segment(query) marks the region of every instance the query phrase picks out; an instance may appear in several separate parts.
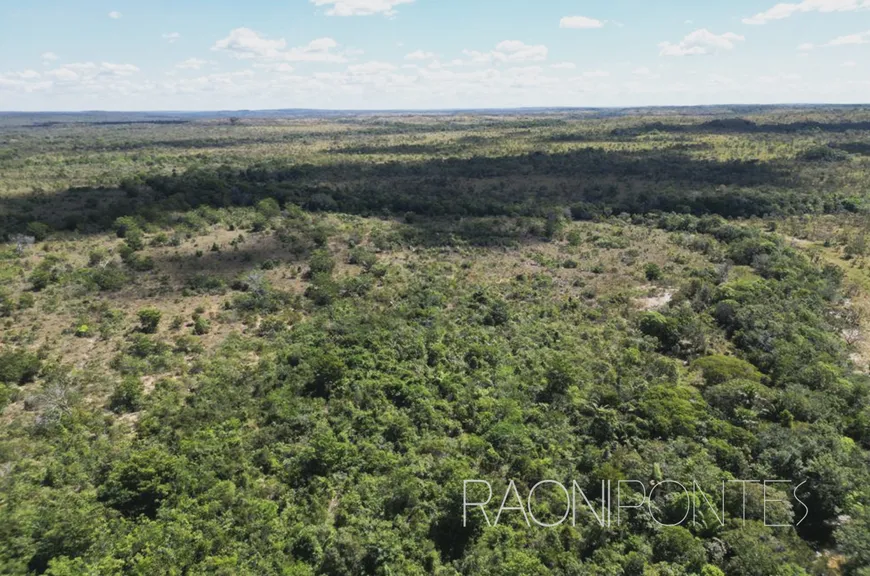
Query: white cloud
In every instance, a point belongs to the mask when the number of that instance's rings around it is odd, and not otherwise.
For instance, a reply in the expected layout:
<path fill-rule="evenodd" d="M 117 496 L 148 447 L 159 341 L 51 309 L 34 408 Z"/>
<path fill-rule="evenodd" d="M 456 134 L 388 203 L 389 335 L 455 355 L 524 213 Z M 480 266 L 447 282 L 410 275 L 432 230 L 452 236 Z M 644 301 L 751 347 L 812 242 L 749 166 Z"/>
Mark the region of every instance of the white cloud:
<path fill-rule="evenodd" d="M 47 53 L 43 53 L 41 57 L 46 63 L 49 62 L 58 60 L 59 58 L 55 53 L 51 52 L 45 52 Z"/>
<path fill-rule="evenodd" d="M 550 68 L 557 69 L 576 69 L 576 64 L 575 64 L 571 62 L 559 62 L 561 63 L 557 63 L 550 65 Z"/>
<path fill-rule="evenodd" d="M 560 28 L 569 29 L 591 29 L 602 28 L 605 24 L 605 22 L 597 19 L 581 16 L 569 16 L 567 17 L 563 17 L 560 21 Z"/>
<path fill-rule="evenodd" d="M 234 95 L 243 95 L 252 91 L 250 83 L 255 76 L 254 72 L 250 70 L 227 73 L 219 73 L 191 78 L 181 78 L 158 87 L 157 90 L 172 95 L 203 94 L 220 93 Z"/>
<path fill-rule="evenodd" d="M 496 46 L 496 50 L 492 53 L 493 57 L 497 60 L 509 62 L 520 62 L 537 61 L 546 60 L 548 53 L 548 48 L 543 45 L 528 45 L 520 41 L 510 40 L 501 42 Z"/>
<path fill-rule="evenodd" d="M 498 44 L 495 49 L 487 52 L 464 49 L 463 53 L 467 60 L 456 59 L 447 64 L 443 64 L 437 61 L 430 64 L 430 68 L 442 68 L 452 66 L 469 66 L 495 63 L 513 63 L 543 61 L 547 59 L 549 49 L 543 45 L 528 45 L 521 41 L 507 40 Z"/>
<path fill-rule="evenodd" d="M 174 43 L 175 42 L 181 37 L 180 33 L 176 32 L 173 32 L 169 33 L 163 33 L 162 38 L 166 40 L 170 43 Z"/>
<path fill-rule="evenodd" d="M 292 72 L 296 69 L 289 64 L 282 62 L 281 63 L 269 64 L 255 64 L 255 67 L 260 68 L 266 69 L 267 71 L 283 73 L 288 73 Z"/>
<path fill-rule="evenodd" d="M 632 74 L 636 76 L 648 79 L 656 79 L 661 76 L 652 71 L 647 67 L 640 67 L 633 70 Z"/>
<path fill-rule="evenodd" d="M 79 79 L 79 74 L 73 70 L 68 68 L 63 68 L 59 69 L 51 70 L 45 74 L 57 80 L 62 81 L 70 82 L 75 81 Z"/>
<path fill-rule="evenodd" d="M 587 71 L 583 73 L 583 77 L 588 78 L 601 78 L 610 76 L 609 72 L 601 70 L 590 70 L 592 71 Z"/>
<path fill-rule="evenodd" d="M 44 76 L 53 82 L 63 85 L 76 84 L 94 87 L 123 78 L 132 76 L 140 71 L 138 67 L 131 64 L 114 64 L 110 62 L 104 62 L 97 64 L 90 62 L 76 62 L 47 71 Z"/>
<path fill-rule="evenodd" d="M 128 76 L 136 73 L 140 71 L 140 69 L 134 65 L 130 64 L 115 64 L 104 62 L 101 65 L 101 72 L 122 76 Z"/>
<path fill-rule="evenodd" d="M 799 3 L 779 3 L 768 10 L 742 20 L 743 24 L 756 25 L 762 25 L 768 22 L 788 18 L 797 13 L 816 12 L 825 13 L 855 11 L 865 9 L 870 9 L 870 0 L 805 0 Z"/>
<path fill-rule="evenodd" d="M 397 69 L 396 65 L 384 62 L 373 61 L 362 64 L 348 66 L 347 71 L 353 75 L 370 75 L 393 71 Z"/>
<path fill-rule="evenodd" d="M 228 52 L 238 59 L 255 59 L 277 61 L 342 62 L 346 62 L 346 56 L 330 51 L 338 46 L 337 42 L 330 38 L 321 38 L 314 40 L 305 46 L 288 49 L 285 39 L 272 40 L 248 28 L 238 28 L 231 31 L 228 37 L 220 40 L 212 47 L 212 51 L 224 51 Z"/>
<path fill-rule="evenodd" d="M 857 45 L 870 43 L 870 31 L 865 32 L 837 37 L 824 45 L 826 46 L 836 46 Z"/>
<path fill-rule="evenodd" d="M 115 19 L 119 19 L 123 16 L 120 12 L 116 11 L 113 11 L 108 14 L 108 18 Z"/>
<path fill-rule="evenodd" d="M 725 50 L 732 50 L 736 42 L 743 41 L 744 37 L 731 32 L 720 35 L 714 34 L 706 29 L 699 29 L 686 36 L 683 40 L 676 44 L 668 42 L 663 42 L 659 44 L 661 56 L 678 56 L 705 55 L 713 52 Z"/>
<path fill-rule="evenodd" d="M 852 68 L 856 66 L 856 62 L 852 61 L 845 61 L 839 66 L 846 68 Z"/>
<path fill-rule="evenodd" d="M 815 46 L 811 43 L 803 43 L 798 46 L 798 51 L 803 52 L 807 52 L 813 50 Z"/>
<path fill-rule="evenodd" d="M 256 58 L 254 57 L 280 59 L 287 44 L 284 39 L 276 40 L 270 40 L 250 29 L 242 27 L 231 31 L 229 36 L 216 42 L 212 50 L 219 51 L 223 50 L 231 52 L 234 56 L 240 59 Z"/>
<path fill-rule="evenodd" d="M 174 66 L 179 69 L 189 69 L 198 70 L 208 62 L 205 60 L 200 59 L 193 57 L 195 58 L 190 58 Z"/>
<path fill-rule="evenodd" d="M 390 16 L 396 14 L 395 7 L 399 5 L 412 3 L 415 0 L 310 0 L 317 6 L 331 6 L 327 11 L 327 15 L 332 16 L 361 16 L 379 14 Z"/>
<path fill-rule="evenodd" d="M 677 76 L 673 68 L 666 78 L 656 65 L 649 65 L 650 74 L 662 73 L 663 79 L 650 79 L 646 73 L 631 74 L 640 65 L 629 66 L 619 75 L 592 70 L 551 69 L 546 63 L 512 64 L 490 58 L 489 65 L 469 66 L 465 57 L 463 66 L 430 68 L 427 62 L 367 62 L 328 71 L 297 73 L 287 61 L 256 59 L 248 61 L 249 68 L 238 72 L 185 74 L 180 69 L 175 76 L 118 75 L 98 62 L 59 66 L 53 75 L 27 70 L 0 74 L 0 100 L 11 109 L 235 109 L 240 108 L 261 109 L 285 107 L 288 101 L 300 107 L 339 108 L 451 108 L 541 106 L 601 106 L 680 105 L 732 101 L 742 103 L 795 101 L 818 102 L 858 101 L 867 93 L 868 81 L 855 79 L 854 70 L 864 68 L 857 56 L 858 68 L 838 68 L 844 57 L 822 72 L 831 76 L 817 76 L 815 71 L 807 70 L 808 78 L 762 69 L 744 70 L 731 74 L 718 70 L 700 70 L 694 75 Z M 116 72 L 128 68 L 117 63 Z"/>
<path fill-rule="evenodd" d="M 426 52 L 422 50 L 417 50 L 406 55 L 404 60 L 428 60 L 436 58 L 435 54 L 430 52 Z"/>

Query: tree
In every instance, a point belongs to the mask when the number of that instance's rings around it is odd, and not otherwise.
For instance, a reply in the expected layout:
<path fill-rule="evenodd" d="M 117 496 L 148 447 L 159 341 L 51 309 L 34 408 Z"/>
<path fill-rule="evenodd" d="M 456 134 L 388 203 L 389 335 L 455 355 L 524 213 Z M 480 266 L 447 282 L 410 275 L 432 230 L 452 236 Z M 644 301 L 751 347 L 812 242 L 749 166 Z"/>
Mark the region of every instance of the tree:
<path fill-rule="evenodd" d="M 762 375 L 755 366 L 737 357 L 720 355 L 712 355 L 694 360 L 692 367 L 702 372 L 705 382 L 709 386 L 713 386 L 733 380 L 748 380 L 754 382 L 761 382 Z"/>
<path fill-rule="evenodd" d="M 114 412 L 121 413 L 135 412 L 139 410 L 141 406 L 143 395 L 143 385 L 140 379 L 135 376 L 125 376 L 115 389 L 110 399 L 110 407 Z"/>
<path fill-rule="evenodd" d="M 143 309 L 138 312 L 138 316 L 140 324 L 140 331 L 147 334 L 152 334 L 157 332 L 157 329 L 162 316 L 161 311 L 153 308 L 146 308 L 148 309 Z"/>
<path fill-rule="evenodd" d="M 8 350 L 4 351 L 0 351 L 0 382 L 23 385 L 33 381 L 39 372 L 42 366 L 42 362 L 36 354 L 23 350 Z"/>
<path fill-rule="evenodd" d="M 313 277 L 317 275 L 331 275 L 336 265 L 335 261 L 327 250 L 318 250 L 314 252 L 309 260 L 309 277 Z"/>
<path fill-rule="evenodd" d="M 663 275 L 662 271 L 658 264 L 654 263 L 648 263 L 644 269 L 645 277 L 650 281 L 656 281 L 661 279 Z"/>

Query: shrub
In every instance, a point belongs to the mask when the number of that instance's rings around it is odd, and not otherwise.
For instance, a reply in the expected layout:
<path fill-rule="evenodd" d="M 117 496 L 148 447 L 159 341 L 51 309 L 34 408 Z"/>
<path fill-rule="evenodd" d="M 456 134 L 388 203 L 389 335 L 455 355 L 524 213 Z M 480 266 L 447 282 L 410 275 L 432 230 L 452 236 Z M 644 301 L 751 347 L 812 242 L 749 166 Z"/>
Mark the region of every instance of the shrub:
<path fill-rule="evenodd" d="M 104 267 L 91 269 L 88 274 L 89 279 L 100 291 L 116 291 L 121 289 L 129 280 L 128 274 L 116 264 L 110 264 Z"/>
<path fill-rule="evenodd" d="M 654 263 L 648 263 L 644 269 L 645 276 L 648 281 L 655 281 L 659 280 L 663 277 L 663 273 L 661 267 Z"/>
<path fill-rule="evenodd" d="M 152 256 L 141 256 L 137 254 L 131 254 L 125 261 L 129 267 L 135 271 L 142 272 L 153 270 L 155 266 Z"/>
<path fill-rule="evenodd" d="M 346 367 L 343 361 L 336 355 L 327 352 L 316 355 L 311 359 L 310 364 L 312 371 L 312 377 L 307 386 L 306 390 L 310 395 L 328 399 L 331 395 L 337 385 L 342 381 Z"/>
<path fill-rule="evenodd" d="M 330 253 L 326 250 L 318 250 L 314 252 L 309 260 L 309 277 L 313 277 L 319 275 L 331 275 L 334 270 L 336 264 Z"/>
<path fill-rule="evenodd" d="M 188 279 L 186 283 L 186 289 L 197 294 L 204 294 L 221 295 L 226 292 L 226 287 L 225 283 L 220 277 L 202 274 L 198 274 Z"/>
<path fill-rule="evenodd" d="M 33 308 L 35 304 L 35 298 L 33 294 L 29 293 L 22 293 L 19 297 L 17 309 L 22 310 Z M 0 316 L 2 316 L 2 312 L 0 312 Z"/>
<path fill-rule="evenodd" d="M 128 229 L 125 236 L 125 245 L 131 250 L 135 252 L 142 250 L 145 246 L 144 237 L 143 233 L 138 228 Z"/>
<path fill-rule="evenodd" d="M 640 329 L 643 334 L 656 338 L 659 342 L 662 349 L 667 350 L 673 349 L 679 342 L 679 328 L 676 322 L 673 318 L 667 317 L 658 312 L 647 312 L 641 317 L 640 324 Z"/>
<path fill-rule="evenodd" d="M 140 358 L 147 358 L 151 356 L 157 356 L 166 352 L 169 348 L 165 343 L 157 341 L 143 334 L 137 334 L 132 337 L 128 351 L 130 355 Z"/>
<path fill-rule="evenodd" d="M 138 229 L 138 224 L 134 218 L 130 216 L 126 216 L 115 219 L 114 226 L 118 238 L 124 238 L 130 229 Z"/>
<path fill-rule="evenodd" d="M 257 211 L 266 218 L 273 218 L 280 215 L 280 207 L 277 201 L 273 198 L 267 198 L 260 201 L 257 205 Z"/>
<path fill-rule="evenodd" d="M 182 335 L 175 339 L 175 352 L 187 354 L 198 354 L 204 351 L 203 345 L 193 335 Z"/>
<path fill-rule="evenodd" d="M 138 411 L 141 407 L 144 390 L 141 380 L 135 376 L 126 376 L 122 380 L 116 387 L 110 398 L 110 406 L 111 410 L 117 413 L 126 413 Z"/>
<path fill-rule="evenodd" d="M 88 267 L 96 267 L 100 265 L 105 261 L 109 260 L 109 254 L 106 249 L 99 248 L 92 250 L 89 255 Z"/>
<path fill-rule="evenodd" d="M 147 334 L 152 334 L 156 332 L 163 313 L 156 309 L 143 309 L 138 312 L 138 316 L 140 324 L 140 331 Z"/>
<path fill-rule="evenodd" d="M 30 222 L 27 226 L 26 230 L 28 234 L 32 236 L 37 241 L 42 241 L 46 239 L 51 232 L 51 228 L 46 224 L 39 222 Z"/>
<path fill-rule="evenodd" d="M 692 367 L 701 370 L 706 384 L 712 386 L 738 379 L 747 380 L 754 382 L 761 382 L 762 374 L 750 363 L 732 356 L 713 355 L 697 359 L 692 363 Z"/>
<path fill-rule="evenodd" d="M 204 335 L 210 333 L 211 328 L 210 322 L 206 319 L 199 315 L 195 315 L 193 319 L 194 320 L 193 333 L 196 335 Z"/>
<path fill-rule="evenodd" d="M 339 289 L 338 285 L 329 275 L 323 274 L 315 275 L 311 280 L 311 285 L 306 288 L 304 295 L 313 301 L 317 306 L 326 306 L 332 303 L 338 297 Z"/>
<path fill-rule="evenodd" d="M 490 326 L 500 326 L 507 323 L 510 319 L 510 311 L 507 304 L 501 300 L 495 300 L 489 305 L 489 309 L 484 318 L 484 324 Z"/>
<path fill-rule="evenodd" d="M 351 250 L 349 255 L 348 262 L 351 264 L 357 265 L 363 268 L 363 270 L 368 271 L 377 263 L 377 257 L 375 253 L 362 247 L 356 247 Z"/>
<path fill-rule="evenodd" d="M 4 291 L 0 290 L 0 317 L 6 317 L 11 316 L 14 309 L 13 299 Z"/>
<path fill-rule="evenodd" d="M 179 458 L 172 455 L 162 448 L 154 447 L 134 451 L 114 464 L 108 472 L 108 476 L 98 493 L 98 499 L 126 516 L 134 518 L 140 515 L 153 518 L 164 500 L 170 495 L 180 473 L 184 468 L 184 462 Z"/>
<path fill-rule="evenodd" d="M 40 291 L 45 289 L 51 284 L 58 283 L 60 280 L 59 258 L 52 256 L 48 256 L 37 266 L 30 276 L 29 280 L 34 291 Z"/>
<path fill-rule="evenodd" d="M 37 375 L 40 371 L 42 363 L 36 354 L 23 350 L 9 350 L 5 351 L 0 351 L 0 382 L 23 385 L 34 380 Z"/>
<path fill-rule="evenodd" d="M 659 562 L 669 562 L 684 566 L 692 572 L 698 572 L 702 567 L 706 559 L 706 553 L 702 541 L 695 537 L 687 530 L 680 526 L 666 526 L 659 531 L 655 539 L 653 548 L 655 560 Z"/>

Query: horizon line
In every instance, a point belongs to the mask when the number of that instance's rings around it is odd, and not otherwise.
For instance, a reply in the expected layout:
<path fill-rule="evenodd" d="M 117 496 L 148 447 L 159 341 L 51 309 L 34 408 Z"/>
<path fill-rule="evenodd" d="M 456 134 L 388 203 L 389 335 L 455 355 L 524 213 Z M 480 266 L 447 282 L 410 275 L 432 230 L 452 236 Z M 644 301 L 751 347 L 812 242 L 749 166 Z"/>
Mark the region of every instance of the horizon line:
<path fill-rule="evenodd" d="M 735 108 L 748 107 L 770 108 L 797 107 L 870 107 L 870 102 L 838 103 L 792 102 L 770 104 L 752 103 L 685 104 L 628 105 L 622 106 L 535 106 L 491 107 L 483 106 L 432 108 L 288 108 L 189 109 L 115 110 L 93 109 L 69 110 L 0 110 L 0 115 L 53 114 L 226 114 L 236 113 L 245 114 L 286 112 L 309 113 L 438 113 L 495 111 L 499 112 L 522 111 L 549 111 L 553 110 L 566 111 L 657 109 L 696 108 L 694 109 L 731 107 Z"/>

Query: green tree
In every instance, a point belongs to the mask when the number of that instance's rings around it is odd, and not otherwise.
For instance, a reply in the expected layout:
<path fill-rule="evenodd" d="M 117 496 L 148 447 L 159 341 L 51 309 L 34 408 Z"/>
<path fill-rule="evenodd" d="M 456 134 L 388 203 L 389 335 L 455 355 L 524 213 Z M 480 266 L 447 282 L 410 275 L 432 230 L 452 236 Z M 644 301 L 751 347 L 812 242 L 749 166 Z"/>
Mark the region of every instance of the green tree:
<path fill-rule="evenodd" d="M 162 316 L 161 310 L 150 308 L 139 310 L 138 316 L 140 324 L 140 331 L 147 334 L 153 334 L 157 332 L 158 326 Z"/>

